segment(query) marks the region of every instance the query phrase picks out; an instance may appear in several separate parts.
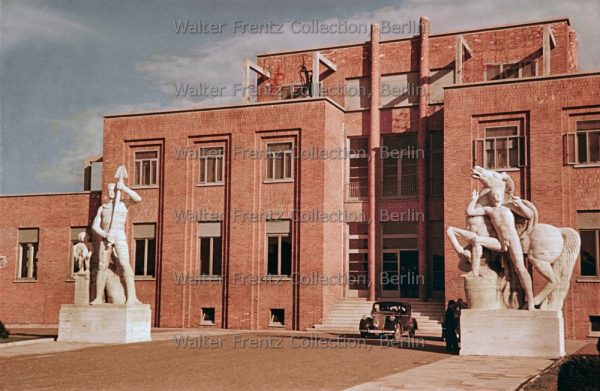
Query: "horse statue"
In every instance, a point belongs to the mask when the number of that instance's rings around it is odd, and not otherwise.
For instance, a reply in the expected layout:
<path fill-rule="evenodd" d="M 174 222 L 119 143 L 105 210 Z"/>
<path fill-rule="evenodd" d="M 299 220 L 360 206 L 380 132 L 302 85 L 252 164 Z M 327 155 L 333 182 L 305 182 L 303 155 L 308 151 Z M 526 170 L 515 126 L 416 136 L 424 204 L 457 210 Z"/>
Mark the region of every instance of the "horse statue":
<path fill-rule="evenodd" d="M 520 238 L 523 251 L 530 263 L 547 281 L 545 286 L 533 298 L 535 308 L 561 310 L 570 284 L 570 278 L 580 250 L 581 240 L 578 232 L 571 228 L 566 227 L 558 228 L 548 224 L 538 223 L 538 211 L 534 204 L 527 200 L 521 200 L 514 195 L 514 183 L 508 174 L 489 170 L 476 165 L 472 170 L 472 177 L 480 181 L 483 187 L 475 203 L 479 207 L 489 206 L 488 193 L 504 194 L 504 204 L 512 210 L 519 204 L 531 213 L 526 217 L 519 213 L 515 213 L 515 225 Z M 451 227 L 447 228 L 447 235 L 456 251 L 470 261 L 474 259 L 479 259 L 484 248 L 494 252 L 503 253 L 507 250 L 499 243 L 497 234 L 487 216 L 467 216 L 466 223 L 467 229 Z M 504 277 L 513 288 L 519 285 L 519 281 L 513 275 L 507 262 L 503 262 Z M 461 246 L 459 239 L 468 242 L 471 249 Z M 472 273 L 477 275 L 479 266 L 474 266 Z"/>

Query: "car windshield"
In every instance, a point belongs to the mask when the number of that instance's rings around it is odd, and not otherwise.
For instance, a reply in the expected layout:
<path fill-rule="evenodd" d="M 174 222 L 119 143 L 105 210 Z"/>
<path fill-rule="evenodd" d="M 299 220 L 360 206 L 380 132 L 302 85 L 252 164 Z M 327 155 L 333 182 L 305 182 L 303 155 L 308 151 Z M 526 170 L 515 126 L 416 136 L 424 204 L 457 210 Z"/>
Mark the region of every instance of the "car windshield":
<path fill-rule="evenodd" d="M 386 312 L 399 312 L 403 314 L 407 312 L 407 311 L 404 305 L 397 303 L 375 303 L 373 308 L 375 311 Z"/>

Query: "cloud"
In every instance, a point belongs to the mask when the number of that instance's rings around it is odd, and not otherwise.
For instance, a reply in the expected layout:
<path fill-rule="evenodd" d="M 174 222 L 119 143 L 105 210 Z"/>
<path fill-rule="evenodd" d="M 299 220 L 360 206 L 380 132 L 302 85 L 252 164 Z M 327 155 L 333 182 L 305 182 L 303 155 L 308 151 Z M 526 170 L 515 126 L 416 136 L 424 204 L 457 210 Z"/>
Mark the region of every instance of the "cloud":
<path fill-rule="evenodd" d="M 67 186 L 82 186 L 82 177 L 84 161 L 92 155 L 102 155 L 103 135 L 103 116 L 109 114 L 128 113 L 150 111 L 160 108 L 159 103 L 143 103 L 145 104 L 112 105 L 89 108 L 62 120 L 55 120 L 51 125 L 56 138 L 62 141 L 62 148 L 56 161 L 45 165 L 36 176 L 39 181 L 49 184 L 58 184 Z"/>
<path fill-rule="evenodd" d="M 600 30 L 596 28 L 596 21 L 600 19 L 600 7 L 596 1 L 566 2 L 562 0 L 535 0 L 524 2 L 520 0 L 508 0 L 504 1 L 490 0 L 443 1 L 439 0 L 408 0 L 397 6 L 390 6 L 357 14 L 345 20 L 348 24 L 368 26 L 373 22 L 384 23 L 388 21 L 400 25 L 417 21 L 421 15 L 429 15 L 432 21 L 432 32 L 436 33 L 532 21 L 569 16 L 582 42 L 580 56 L 582 69 L 600 68 L 600 51 L 596 45 L 600 40 Z M 283 26 L 283 34 L 234 34 L 228 37 L 222 36 L 193 48 L 186 55 L 155 55 L 136 65 L 136 70 L 160 87 L 163 92 L 177 101 L 176 85 L 198 85 L 203 84 L 224 89 L 230 99 L 235 89 L 233 85 L 241 81 L 241 66 L 243 58 L 254 58 L 257 53 L 285 51 L 360 42 L 368 38 L 368 34 L 294 34 L 292 21 Z M 209 97 L 194 100 L 216 103 L 228 100 L 222 97 Z M 318 20 L 323 26 L 339 22 L 337 18 Z M 233 28 L 230 23 L 224 30 L 231 33 Z M 383 35 L 382 39 L 390 39 L 397 36 Z M 407 30 L 405 36 L 409 36 L 415 32 Z"/>
<path fill-rule="evenodd" d="M 14 47 L 25 42 L 36 41 L 59 43 L 70 42 L 77 42 L 84 38 L 92 38 L 98 36 L 98 32 L 84 24 L 58 12 L 44 8 L 41 3 L 11 2 L 0 3 L 1 12 L 0 17 L 1 21 L 0 28 L 3 49 Z"/>

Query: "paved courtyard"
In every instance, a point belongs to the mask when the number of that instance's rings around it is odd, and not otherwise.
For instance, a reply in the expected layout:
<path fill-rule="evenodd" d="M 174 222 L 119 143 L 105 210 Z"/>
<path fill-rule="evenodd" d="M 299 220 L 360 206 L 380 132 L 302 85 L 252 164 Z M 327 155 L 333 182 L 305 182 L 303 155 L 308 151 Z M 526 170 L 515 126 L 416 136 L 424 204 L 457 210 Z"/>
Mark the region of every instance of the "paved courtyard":
<path fill-rule="evenodd" d="M 463 357 L 446 354 L 442 342 L 433 340 L 405 340 L 401 346 L 390 346 L 390 341 L 375 339 L 344 338 L 332 335 L 320 335 L 305 333 L 266 333 L 225 330 L 158 330 L 153 333 L 153 342 L 124 345 L 101 345 L 55 342 L 49 339 L 30 344 L 0 348 L 0 390 L 59 389 L 63 390 L 80 389 L 146 390 L 239 389 L 282 390 L 303 389 L 340 390 L 350 388 L 357 390 L 428 389 L 479 390 L 514 389 L 551 364 L 552 360 L 475 357 Z M 576 343 L 569 348 L 573 350 L 581 345 Z"/>

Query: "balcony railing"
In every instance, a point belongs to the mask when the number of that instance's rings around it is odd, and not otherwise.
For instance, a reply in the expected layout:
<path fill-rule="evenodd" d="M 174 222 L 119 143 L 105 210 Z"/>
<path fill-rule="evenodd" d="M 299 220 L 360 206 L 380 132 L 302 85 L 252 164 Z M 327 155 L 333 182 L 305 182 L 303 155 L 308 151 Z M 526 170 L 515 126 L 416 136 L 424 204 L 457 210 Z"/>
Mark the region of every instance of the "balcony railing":
<path fill-rule="evenodd" d="M 360 180 L 351 180 L 348 186 L 348 199 L 355 200 L 359 200 L 368 198 L 368 184 L 366 180 L 362 181 Z"/>

